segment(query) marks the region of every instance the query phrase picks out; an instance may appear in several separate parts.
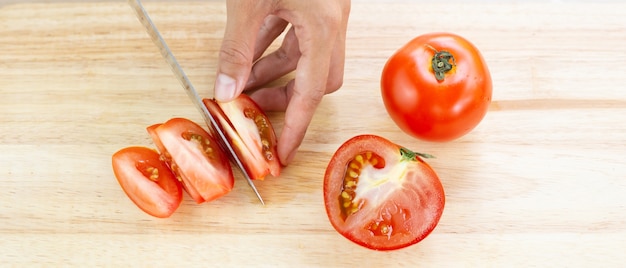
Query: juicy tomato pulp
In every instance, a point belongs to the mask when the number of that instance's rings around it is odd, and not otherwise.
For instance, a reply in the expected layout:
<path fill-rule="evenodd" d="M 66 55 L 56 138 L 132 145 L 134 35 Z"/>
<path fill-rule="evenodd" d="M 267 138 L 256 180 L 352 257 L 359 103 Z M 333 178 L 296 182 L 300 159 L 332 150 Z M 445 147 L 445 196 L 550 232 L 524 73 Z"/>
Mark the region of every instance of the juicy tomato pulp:
<path fill-rule="evenodd" d="M 417 138 L 432 141 L 449 141 L 465 135 L 477 126 L 486 114 L 492 97 L 492 83 L 490 74 L 485 61 L 477 48 L 463 37 L 449 33 L 432 33 L 419 36 L 402 47 L 390 57 L 383 69 L 381 80 L 382 97 L 387 111 L 396 124 L 405 132 Z"/>
<path fill-rule="evenodd" d="M 161 154 L 161 159 L 165 161 L 190 196 L 198 203 L 214 200 L 230 192 L 234 185 L 234 177 L 227 157 L 218 144 L 207 132 L 194 122 L 181 118 L 173 118 L 162 124 L 158 124 L 148 127 L 147 130 Z"/>
<path fill-rule="evenodd" d="M 346 141 L 334 154 L 327 167 L 324 179 L 324 201 L 327 214 L 332 225 L 341 235 L 358 244 L 371 249 L 380 250 L 390 250 L 402 248 L 419 242 L 432 232 L 441 217 L 445 202 L 445 197 L 442 185 L 433 169 L 416 154 L 381 137 L 372 135 L 361 135 Z"/>
<path fill-rule="evenodd" d="M 276 146 L 277 145 L 275 133 L 269 119 L 252 99 L 250 99 L 246 94 L 242 94 L 234 100 L 230 102 L 218 102 L 212 99 L 203 99 L 204 103 L 208 110 L 217 120 L 222 130 L 229 140 L 251 179 L 262 180 L 269 174 L 275 176 L 279 176 L 281 170 L 281 166 L 278 158 Z"/>
<path fill-rule="evenodd" d="M 169 217 L 179 206 L 182 200 L 182 189 L 180 184 L 167 166 L 161 161 L 158 153 L 151 149 L 143 147 L 129 147 L 120 150 L 112 155 L 112 162 L 114 173 L 120 185 L 129 198 L 142 210 L 150 215 L 161 218 Z"/>

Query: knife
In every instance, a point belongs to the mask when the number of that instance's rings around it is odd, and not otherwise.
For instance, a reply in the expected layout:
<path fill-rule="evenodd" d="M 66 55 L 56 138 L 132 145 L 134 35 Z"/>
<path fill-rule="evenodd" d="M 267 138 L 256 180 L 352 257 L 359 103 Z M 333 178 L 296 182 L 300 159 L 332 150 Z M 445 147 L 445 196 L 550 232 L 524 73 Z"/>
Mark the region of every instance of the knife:
<path fill-rule="evenodd" d="M 196 90 L 176 59 L 158 30 L 150 18 L 147 12 L 143 6 L 140 0 L 129 0 L 128 3 L 135 11 L 138 19 L 145 27 L 153 42 L 155 43 L 163 57 L 170 66 L 173 72 L 180 82 L 191 100 L 202 115 L 204 120 L 212 134 L 217 137 L 222 148 L 225 148 L 237 166 L 242 172 L 248 184 L 252 189 L 261 203 L 264 205 L 264 202 L 239 158 L 235 152 L 232 146 L 219 126 L 215 118 L 209 112 Z"/>

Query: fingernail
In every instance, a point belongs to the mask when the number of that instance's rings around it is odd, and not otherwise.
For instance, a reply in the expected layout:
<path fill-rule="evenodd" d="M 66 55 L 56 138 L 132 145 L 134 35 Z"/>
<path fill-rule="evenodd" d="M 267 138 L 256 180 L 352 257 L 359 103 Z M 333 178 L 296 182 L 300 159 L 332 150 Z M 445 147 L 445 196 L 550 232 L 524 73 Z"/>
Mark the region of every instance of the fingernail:
<path fill-rule="evenodd" d="M 219 73 L 216 79 L 215 86 L 215 99 L 222 102 L 226 102 L 231 100 L 234 98 L 236 91 L 236 80 L 229 76 L 224 74 Z"/>

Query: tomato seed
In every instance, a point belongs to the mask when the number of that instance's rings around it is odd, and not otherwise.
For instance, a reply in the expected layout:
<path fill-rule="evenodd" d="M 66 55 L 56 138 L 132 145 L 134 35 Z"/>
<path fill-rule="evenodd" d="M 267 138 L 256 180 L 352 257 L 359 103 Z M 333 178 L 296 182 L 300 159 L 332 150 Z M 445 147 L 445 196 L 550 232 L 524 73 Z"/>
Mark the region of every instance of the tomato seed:
<path fill-rule="evenodd" d="M 361 167 L 358 163 L 354 162 L 350 162 L 349 167 L 349 168 L 356 169 L 360 169 Z"/>
<path fill-rule="evenodd" d="M 255 113 L 254 110 L 250 109 L 251 108 L 248 108 L 244 109 L 244 115 L 245 117 L 250 119 L 254 118 Z"/>
<path fill-rule="evenodd" d="M 373 222 L 368 226 L 368 230 L 375 236 L 385 236 L 390 237 L 392 234 L 394 229 L 392 225 L 381 220 L 378 220 Z"/>
<path fill-rule="evenodd" d="M 359 206 L 355 204 L 354 204 L 350 211 L 349 210 L 350 214 L 354 214 L 355 213 L 359 210 Z"/>
<path fill-rule="evenodd" d="M 156 182 L 159 178 L 159 170 L 145 161 L 142 161 L 137 163 L 137 169 L 146 177 L 152 181 Z"/>
<path fill-rule="evenodd" d="M 380 233 L 384 235 L 388 234 L 390 230 L 390 227 L 388 225 L 384 224 L 380 227 Z"/>
<path fill-rule="evenodd" d="M 262 148 L 262 149 L 266 151 L 270 149 L 270 143 L 267 139 L 263 139 L 261 140 Z"/>
<path fill-rule="evenodd" d="M 152 168 L 151 166 L 151 170 L 150 173 L 151 171 L 150 179 L 154 181 L 157 181 L 159 177 L 159 170 L 156 168 Z"/>
<path fill-rule="evenodd" d="M 269 126 L 266 119 L 261 115 L 260 114 L 256 116 L 254 120 L 260 132 L 261 131 L 262 131 L 269 127 Z"/>

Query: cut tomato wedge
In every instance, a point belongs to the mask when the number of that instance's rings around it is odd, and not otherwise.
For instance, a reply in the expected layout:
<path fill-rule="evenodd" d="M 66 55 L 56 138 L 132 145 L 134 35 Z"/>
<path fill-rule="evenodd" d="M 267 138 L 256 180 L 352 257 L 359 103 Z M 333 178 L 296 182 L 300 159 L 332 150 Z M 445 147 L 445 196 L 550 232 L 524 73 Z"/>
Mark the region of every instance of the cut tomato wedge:
<path fill-rule="evenodd" d="M 377 250 L 390 250 L 402 248 L 419 242 L 432 232 L 441 217 L 445 202 L 445 197 L 442 185 L 433 169 L 421 159 L 420 155 L 378 136 L 370 135 L 359 135 L 345 142 L 334 154 L 327 167 L 324 179 L 324 201 L 327 214 L 332 225 L 341 235 L 354 242 L 365 247 Z"/>
<path fill-rule="evenodd" d="M 179 206 L 182 200 L 182 187 L 168 167 L 161 161 L 158 153 L 151 149 L 143 147 L 129 147 L 117 151 L 112 157 L 112 163 L 114 174 L 125 193 L 139 208 L 148 214 L 156 217 L 163 218 L 169 217 Z"/>
<path fill-rule="evenodd" d="M 269 174 L 276 176 L 280 176 L 281 166 L 277 156 L 276 141 L 276 136 L 270 121 L 264 112 L 260 109 L 256 103 L 245 94 L 242 94 L 231 102 L 218 102 L 213 99 L 204 99 L 203 101 L 208 110 L 214 117 L 229 140 L 235 152 L 244 166 L 251 179 L 262 180 Z"/>
<path fill-rule="evenodd" d="M 198 203 L 215 200 L 231 191 L 234 185 L 234 179 L 228 158 L 219 146 L 216 140 L 197 124 L 184 118 L 173 118 L 162 124 L 158 124 L 148 127 L 147 130 L 161 154 L 161 159 L 166 162 L 172 171 L 181 182 L 186 192 Z"/>

